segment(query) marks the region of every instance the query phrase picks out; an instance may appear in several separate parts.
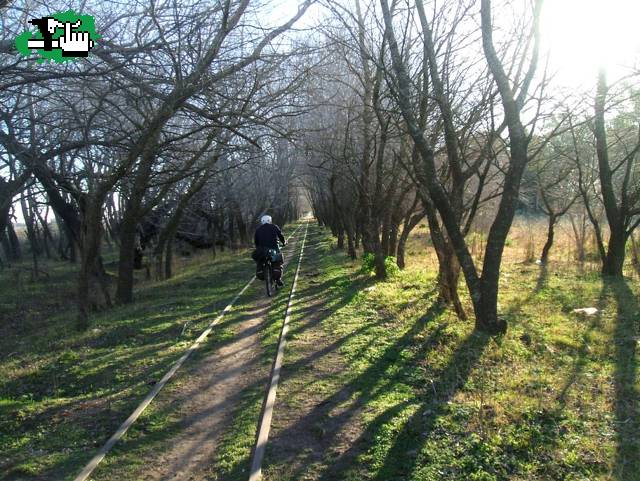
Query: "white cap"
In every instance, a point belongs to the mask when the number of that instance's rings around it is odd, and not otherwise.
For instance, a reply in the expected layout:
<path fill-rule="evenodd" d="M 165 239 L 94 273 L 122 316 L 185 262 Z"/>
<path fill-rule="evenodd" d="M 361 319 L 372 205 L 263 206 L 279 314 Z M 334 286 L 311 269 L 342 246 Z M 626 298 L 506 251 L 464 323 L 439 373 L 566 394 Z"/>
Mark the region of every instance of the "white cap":
<path fill-rule="evenodd" d="M 268 215 L 263 215 L 261 218 L 261 224 L 271 224 L 272 222 L 272 217 Z"/>

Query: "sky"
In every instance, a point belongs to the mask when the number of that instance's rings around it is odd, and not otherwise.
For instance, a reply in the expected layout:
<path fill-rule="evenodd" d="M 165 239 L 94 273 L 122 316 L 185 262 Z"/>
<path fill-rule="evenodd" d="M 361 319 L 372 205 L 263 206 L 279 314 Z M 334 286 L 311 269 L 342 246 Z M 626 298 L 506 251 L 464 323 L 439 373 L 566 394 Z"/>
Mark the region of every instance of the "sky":
<path fill-rule="evenodd" d="M 542 40 L 545 49 L 550 51 L 552 68 L 558 72 L 557 82 L 565 87 L 581 88 L 595 85 L 596 74 L 600 64 L 606 67 L 611 82 L 629 73 L 629 69 L 640 57 L 640 0 L 545 0 L 541 25 Z"/>
<path fill-rule="evenodd" d="M 640 59 L 640 0 L 545 0 L 541 28 L 543 50 L 550 52 L 550 65 L 553 71 L 557 73 L 557 81 L 560 86 L 571 88 L 593 88 L 599 66 L 604 65 L 613 81 L 627 74 L 630 67 Z M 301 0 L 271 0 L 269 3 L 272 21 L 278 23 L 293 14 Z M 301 29 L 314 25 L 323 14 L 322 7 L 315 5 L 309 10 L 296 26 Z M 496 8 L 495 15 L 500 15 L 500 11 Z"/>

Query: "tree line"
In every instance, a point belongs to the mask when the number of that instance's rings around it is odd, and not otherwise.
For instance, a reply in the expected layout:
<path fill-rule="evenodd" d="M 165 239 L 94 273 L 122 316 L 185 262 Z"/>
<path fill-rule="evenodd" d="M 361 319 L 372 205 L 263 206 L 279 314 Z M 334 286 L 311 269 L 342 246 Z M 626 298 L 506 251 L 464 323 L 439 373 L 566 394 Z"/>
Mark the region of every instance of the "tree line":
<path fill-rule="evenodd" d="M 385 258 L 396 255 L 398 266 L 404 268 L 406 236 L 425 216 L 439 264 L 438 285 L 441 300 L 451 305 L 461 319 L 466 317 L 458 295 L 459 278 L 463 277 L 472 302 L 476 328 L 497 334 L 507 328 L 497 309 L 499 279 L 504 250 L 516 211 L 530 209 L 548 217 L 548 236 L 538 262 L 547 264 L 558 220 L 567 213 L 587 219 L 596 238 L 603 274 L 622 277 L 627 243 L 640 222 L 640 198 L 637 72 L 610 86 L 602 69 L 592 91 L 568 96 L 554 88 L 553 75 L 541 51 L 540 25 L 543 2 L 481 0 L 425 2 L 354 1 L 353 8 L 329 3 L 330 16 L 322 30 L 322 37 L 333 53 L 316 82 L 322 105 L 308 121 L 310 126 L 321 126 L 315 134 L 307 137 L 309 194 L 319 220 L 332 229 L 341 246 L 346 236 L 348 253 L 353 257 L 359 244 L 374 257 L 377 278 L 386 278 Z M 469 234 L 481 227 L 487 237 L 480 262 L 470 254 Z"/>
<path fill-rule="evenodd" d="M 30 5 L 10 4 L 3 12 L 2 46 L 4 51 L 0 68 L 0 131 L 1 161 L 0 236 L 8 260 L 21 256 L 12 217 L 16 195 L 24 213 L 28 241 L 36 258 L 42 246 L 50 254 L 53 236 L 47 219 L 54 218 L 59 231 L 59 256 L 78 260 L 78 326 L 86 329 L 91 306 L 132 302 L 134 266 L 140 261 L 141 241 L 155 233 L 158 239 L 153 254 L 158 266 L 165 264 L 164 275 L 170 275 L 172 243 L 178 234 L 197 242 L 196 232 L 180 232 L 186 215 L 192 218 L 191 227 L 205 231 L 199 242 L 248 243 L 250 222 L 267 209 L 281 223 L 298 216 L 298 195 L 292 182 L 292 151 L 286 144 L 295 126 L 289 121 L 301 108 L 295 94 L 307 66 L 299 63 L 303 46 L 286 41 L 286 34 L 310 5 L 304 2 L 290 17 L 275 25 L 263 25 L 261 5 L 245 0 L 213 3 L 156 1 L 130 6 L 116 2 L 83 3 L 84 12 L 93 15 L 101 37 L 99 45 L 85 61 L 60 64 L 41 64 L 12 52 L 11 41 L 26 28 L 28 20 L 79 6 L 73 2 Z M 116 243 L 119 255 L 114 300 L 100 253 L 104 240 Z"/>

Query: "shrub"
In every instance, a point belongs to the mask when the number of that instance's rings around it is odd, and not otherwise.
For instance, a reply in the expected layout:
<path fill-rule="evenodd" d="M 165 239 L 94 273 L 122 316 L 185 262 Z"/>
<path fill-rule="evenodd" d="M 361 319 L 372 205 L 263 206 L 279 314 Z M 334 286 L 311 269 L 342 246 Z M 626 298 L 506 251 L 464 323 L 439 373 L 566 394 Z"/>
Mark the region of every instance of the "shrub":
<path fill-rule="evenodd" d="M 363 256 L 362 261 L 362 269 L 363 271 L 368 273 L 372 272 L 375 268 L 375 255 L 372 253 L 367 253 Z"/>
<path fill-rule="evenodd" d="M 400 270 L 397 264 L 397 260 L 394 256 L 389 256 L 385 258 L 385 266 L 387 274 L 388 277 L 392 277 L 397 275 L 398 273 L 399 275 Z"/>

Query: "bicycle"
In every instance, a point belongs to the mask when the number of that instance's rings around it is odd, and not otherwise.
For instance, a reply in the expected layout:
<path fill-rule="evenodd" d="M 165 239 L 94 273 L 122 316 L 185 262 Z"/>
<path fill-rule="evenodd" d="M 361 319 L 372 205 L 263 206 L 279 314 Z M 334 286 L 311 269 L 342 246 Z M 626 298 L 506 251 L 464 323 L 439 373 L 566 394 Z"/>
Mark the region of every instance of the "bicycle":
<path fill-rule="evenodd" d="M 275 249 L 269 249 L 266 259 L 262 261 L 262 265 L 263 275 L 265 283 L 266 291 L 267 296 L 271 297 L 274 292 L 279 289 L 279 287 L 274 278 L 273 271 L 273 262 L 277 260 L 280 255 Z"/>

